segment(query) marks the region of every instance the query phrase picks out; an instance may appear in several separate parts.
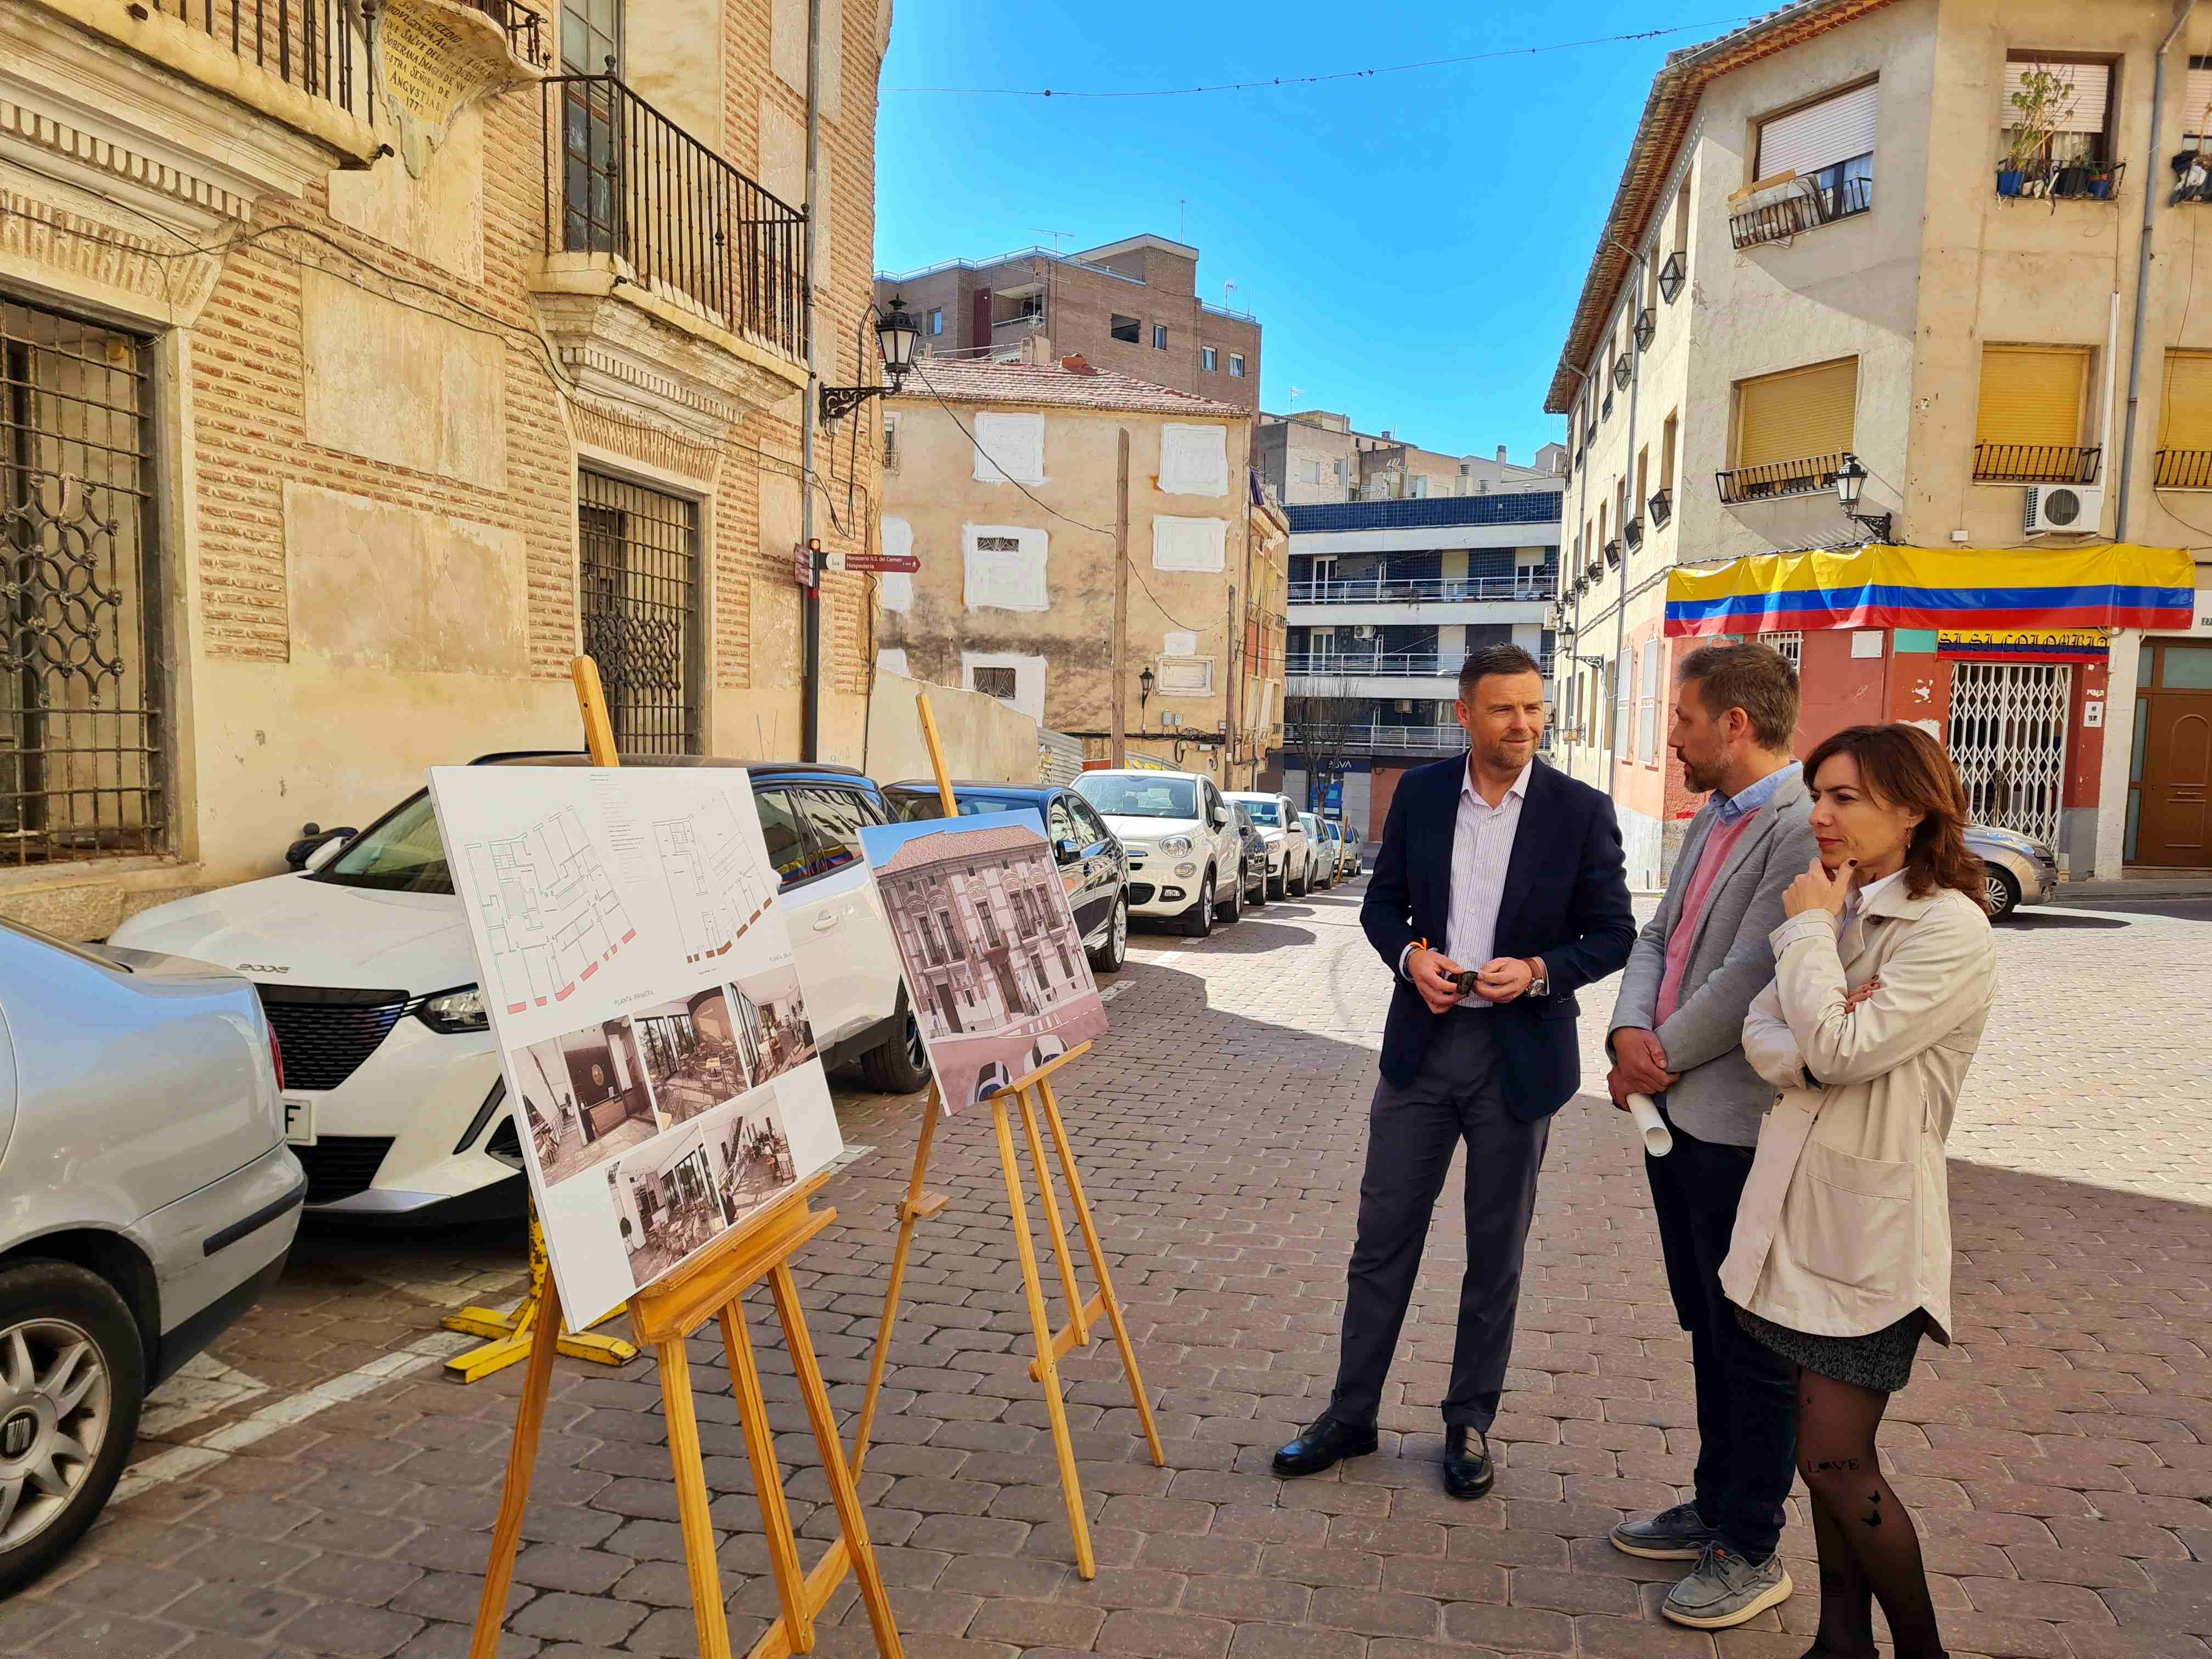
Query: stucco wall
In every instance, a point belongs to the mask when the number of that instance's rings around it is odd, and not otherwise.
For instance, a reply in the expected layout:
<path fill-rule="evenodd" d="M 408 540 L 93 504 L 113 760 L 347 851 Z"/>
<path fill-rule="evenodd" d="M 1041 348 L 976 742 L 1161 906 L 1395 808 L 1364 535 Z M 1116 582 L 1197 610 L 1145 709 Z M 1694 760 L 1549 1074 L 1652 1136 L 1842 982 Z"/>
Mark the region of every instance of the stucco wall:
<path fill-rule="evenodd" d="M 1038 723 L 990 696 L 878 671 L 869 714 L 865 769 L 880 782 L 933 777 L 933 766 L 921 726 L 916 695 L 927 692 L 950 776 L 955 781 L 1034 783 L 1039 777 Z"/>

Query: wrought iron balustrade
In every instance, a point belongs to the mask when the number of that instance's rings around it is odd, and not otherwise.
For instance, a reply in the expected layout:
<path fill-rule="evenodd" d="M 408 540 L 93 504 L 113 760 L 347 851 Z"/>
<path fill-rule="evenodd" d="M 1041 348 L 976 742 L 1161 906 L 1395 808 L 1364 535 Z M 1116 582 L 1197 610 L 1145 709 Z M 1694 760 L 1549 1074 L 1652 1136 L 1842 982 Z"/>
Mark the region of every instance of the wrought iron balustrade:
<path fill-rule="evenodd" d="M 794 359 L 805 355 L 806 216 L 757 185 L 610 75 L 550 76 L 541 83 L 545 117 L 544 228 L 546 252 L 611 254 L 641 287 L 729 331 L 757 338 Z"/>
<path fill-rule="evenodd" d="M 2023 169 L 2000 166 L 1996 172 L 1996 191 L 1999 197 L 2034 199 L 2111 201 L 2119 198 L 2127 165 L 2124 161 L 2107 163 L 2076 161 L 2043 162 Z"/>
<path fill-rule="evenodd" d="M 539 14 L 515 0 L 465 0 L 469 4 L 501 26 L 514 54 L 534 68 L 544 69 L 548 64 L 544 22 Z"/>
<path fill-rule="evenodd" d="M 1522 575 L 1429 579 L 1389 579 L 1378 573 L 1376 576 L 1324 580 L 1292 581 L 1288 586 L 1291 604 L 1495 600 L 1504 601 L 1549 599 L 1556 586 L 1556 570 L 1547 566 Z"/>
<path fill-rule="evenodd" d="M 1733 246 L 1741 249 L 1782 241 L 1825 225 L 1867 212 L 1872 205 L 1874 180 L 1870 172 L 1852 171 L 1863 162 L 1870 167 L 1871 156 L 1844 162 L 1780 188 L 1782 191 L 1731 216 L 1729 222 Z"/>
<path fill-rule="evenodd" d="M 1456 676 L 1459 672 L 1461 655 L 1432 650 L 1397 653 L 1368 652 L 1289 653 L 1285 664 L 1288 674 L 1323 678 L 1407 678 Z M 1549 674 L 1554 653 L 1546 653 L 1540 659 L 1540 672 Z"/>
<path fill-rule="evenodd" d="M 1832 488 L 1843 460 L 1843 452 L 1754 465 L 1717 472 L 1716 480 L 1721 501 L 1729 504 L 1809 494 Z"/>
<path fill-rule="evenodd" d="M 2212 450 L 2160 449 L 2155 452 L 2154 487 L 2190 489 L 2212 489 Z"/>
<path fill-rule="evenodd" d="M 1972 477 L 1978 482 L 2062 483 L 2087 484 L 2094 483 L 2101 464 L 2101 446 L 1977 443 Z"/>
<path fill-rule="evenodd" d="M 218 46 L 307 94 L 322 99 L 374 125 L 374 100 L 369 92 L 366 40 L 360 30 L 360 9 L 347 0 L 142 0 L 146 11 L 172 16 L 208 35 Z"/>

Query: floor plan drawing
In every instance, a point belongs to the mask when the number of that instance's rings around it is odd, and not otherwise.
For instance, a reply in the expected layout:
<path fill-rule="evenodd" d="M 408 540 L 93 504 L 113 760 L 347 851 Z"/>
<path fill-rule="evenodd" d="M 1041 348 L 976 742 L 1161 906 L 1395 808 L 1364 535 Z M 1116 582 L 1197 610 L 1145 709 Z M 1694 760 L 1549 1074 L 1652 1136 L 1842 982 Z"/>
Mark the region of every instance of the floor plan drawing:
<path fill-rule="evenodd" d="M 686 817 L 655 822 L 657 846 L 675 907 L 687 963 L 706 963 L 726 954 L 745 931 L 766 912 L 772 896 L 726 801 L 715 798 Z"/>
<path fill-rule="evenodd" d="M 471 843 L 466 848 L 497 973 L 501 1004 L 509 1013 L 565 1000 L 636 934 L 600 858 L 572 808 L 565 808 L 517 836 Z"/>

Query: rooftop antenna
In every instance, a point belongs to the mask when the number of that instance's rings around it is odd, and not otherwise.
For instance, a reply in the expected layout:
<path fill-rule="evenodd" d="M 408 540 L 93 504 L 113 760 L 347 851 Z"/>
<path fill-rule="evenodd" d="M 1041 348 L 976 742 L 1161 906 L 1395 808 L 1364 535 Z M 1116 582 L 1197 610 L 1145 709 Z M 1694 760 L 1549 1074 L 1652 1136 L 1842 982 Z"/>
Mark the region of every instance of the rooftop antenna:
<path fill-rule="evenodd" d="M 1294 410 L 1296 403 L 1303 389 L 1292 384 L 1289 388 L 1290 408 Z"/>
<path fill-rule="evenodd" d="M 1178 241 L 1187 241 L 1187 198 L 1179 198 Z"/>
<path fill-rule="evenodd" d="M 1036 228 L 1030 228 L 1031 234 L 1048 236 L 1053 239 L 1054 257 L 1059 256 L 1062 251 L 1060 246 L 1061 239 L 1073 236 L 1073 233 Z"/>

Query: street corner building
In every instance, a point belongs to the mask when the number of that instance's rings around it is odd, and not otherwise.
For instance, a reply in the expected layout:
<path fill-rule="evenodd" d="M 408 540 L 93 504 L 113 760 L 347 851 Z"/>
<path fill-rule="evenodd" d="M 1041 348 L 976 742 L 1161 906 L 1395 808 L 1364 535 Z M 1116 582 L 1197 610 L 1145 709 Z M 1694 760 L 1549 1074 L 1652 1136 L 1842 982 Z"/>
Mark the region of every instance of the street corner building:
<path fill-rule="evenodd" d="M 1282 734 L 1288 522 L 1262 495 L 1255 475 L 1250 410 L 1102 368 L 1033 333 L 1013 360 L 919 356 L 902 395 L 887 400 L 883 547 L 918 560 L 915 572 L 884 578 L 876 625 L 878 668 L 986 693 L 1082 745 L 1093 762 L 1159 764 L 1208 775 L 1223 788 L 1251 787 Z"/>
<path fill-rule="evenodd" d="M 1557 724 L 1563 764 L 1615 796 L 1635 880 L 1664 880 L 1695 802 L 1663 743 L 1674 675 L 1686 652 L 1711 639 L 1759 637 L 1797 664 L 1804 693 L 1799 750 L 1860 720 L 1911 720 L 1942 738 L 1960 769 L 1976 818 L 2043 840 L 2071 878 L 2212 865 L 2204 792 L 2212 760 L 2212 583 L 2203 564 L 2212 457 L 2212 276 L 2197 244 L 2212 237 L 2212 15 L 2138 0 L 2081 7 L 2047 0 L 1804 0 L 1668 58 L 1654 80 L 1546 400 L 1569 421 Z"/>
<path fill-rule="evenodd" d="M 218 8 L 0 0 L 0 73 L 11 164 L 0 187 L 0 374 L 8 392 L 0 530 L 16 599 L 0 659 L 0 910 L 73 938 L 99 938 L 151 902 L 276 871 L 303 822 L 364 824 L 439 764 L 497 750 L 580 746 L 568 662 L 580 650 L 599 659 L 618 745 L 629 756 L 799 752 L 803 717 L 800 447 L 809 367 L 841 385 L 875 380 L 854 338 L 870 298 L 876 83 L 890 22 L 889 0 L 822 0 L 819 199 L 806 202 L 809 0 L 246 0 Z M 833 574 L 822 586 L 822 751 L 858 757 L 866 714 L 868 578 Z M 823 456 L 825 548 L 868 546 L 879 515 L 878 441 Z"/>
<path fill-rule="evenodd" d="M 913 835 L 875 862 L 876 875 L 943 1098 L 949 1109 L 974 1103 L 1106 1028 L 1106 1018 L 1050 847 L 1036 828 L 996 823 L 985 828 L 927 830 Z"/>

